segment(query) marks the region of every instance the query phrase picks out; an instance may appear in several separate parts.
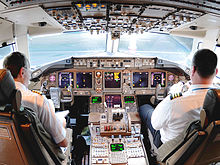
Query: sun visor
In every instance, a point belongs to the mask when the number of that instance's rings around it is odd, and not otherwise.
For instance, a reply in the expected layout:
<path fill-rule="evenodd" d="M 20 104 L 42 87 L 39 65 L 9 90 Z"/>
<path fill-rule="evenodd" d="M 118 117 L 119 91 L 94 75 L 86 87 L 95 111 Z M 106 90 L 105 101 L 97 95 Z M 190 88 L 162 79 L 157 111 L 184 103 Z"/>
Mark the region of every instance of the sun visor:
<path fill-rule="evenodd" d="M 13 23 L 10 22 L 2 19 L 0 19 L 0 30 L 1 28 L 0 33 L 0 46 L 5 42 L 9 44 L 9 43 L 13 42 Z"/>
<path fill-rule="evenodd" d="M 35 27 L 29 27 L 28 32 L 28 33 L 30 37 L 40 35 L 50 34 L 61 33 L 63 30 L 59 28 L 50 28 L 46 27 L 46 28 L 41 27 L 43 28 Z"/>
<path fill-rule="evenodd" d="M 64 28 L 63 28 L 61 24 L 60 24 L 52 17 L 45 12 L 40 6 L 36 5 L 30 5 L 32 6 L 19 7 L 8 9 L 1 12 L 1 16 L 4 18 L 7 18 L 10 22 L 14 22 L 14 23 L 19 25 L 26 26 L 28 31 L 28 33 L 30 36 L 37 35 L 49 34 L 54 33 L 58 33 L 62 32 Z M 1 33 L 8 34 L 8 33 L 3 31 L 1 27 Z"/>

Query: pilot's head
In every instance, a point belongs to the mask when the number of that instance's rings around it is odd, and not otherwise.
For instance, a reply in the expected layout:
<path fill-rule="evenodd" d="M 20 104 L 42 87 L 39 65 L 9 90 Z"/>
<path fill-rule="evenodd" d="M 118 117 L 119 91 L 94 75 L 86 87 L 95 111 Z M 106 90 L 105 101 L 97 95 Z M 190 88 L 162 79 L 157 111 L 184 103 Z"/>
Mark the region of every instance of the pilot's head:
<path fill-rule="evenodd" d="M 217 73 L 218 71 L 216 67 L 217 65 L 217 55 L 212 51 L 208 49 L 199 49 L 194 55 L 192 62 L 191 75 L 191 79 L 193 84 L 211 84 L 214 77 Z"/>
<path fill-rule="evenodd" d="M 4 59 L 3 65 L 6 69 L 10 70 L 11 73 L 15 81 L 21 82 L 23 84 L 27 87 L 28 87 L 29 81 L 31 77 L 30 65 L 28 60 L 25 56 L 25 55 L 19 52 L 13 52 Z"/>

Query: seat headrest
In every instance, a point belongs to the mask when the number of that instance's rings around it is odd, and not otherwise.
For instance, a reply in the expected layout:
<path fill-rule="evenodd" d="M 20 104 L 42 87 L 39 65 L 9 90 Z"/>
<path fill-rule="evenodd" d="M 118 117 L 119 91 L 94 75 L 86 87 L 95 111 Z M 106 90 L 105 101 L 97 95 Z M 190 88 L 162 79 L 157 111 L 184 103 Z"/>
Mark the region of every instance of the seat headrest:
<path fill-rule="evenodd" d="M 204 109 L 206 113 L 207 123 L 205 124 L 206 126 L 212 122 L 218 120 L 220 120 L 220 89 L 209 89 L 207 93 L 204 101 L 203 108 Z"/>
<path fill-rule="evenodd" d="M 11 71 L 9 71 L 5 69 L 0 69 L 0 105 L 3 105 L 8 104 L 13 102 L 13 98 L 15 97 L 17 91 L 15 85 L 13 78 L 10 72 Z"/>

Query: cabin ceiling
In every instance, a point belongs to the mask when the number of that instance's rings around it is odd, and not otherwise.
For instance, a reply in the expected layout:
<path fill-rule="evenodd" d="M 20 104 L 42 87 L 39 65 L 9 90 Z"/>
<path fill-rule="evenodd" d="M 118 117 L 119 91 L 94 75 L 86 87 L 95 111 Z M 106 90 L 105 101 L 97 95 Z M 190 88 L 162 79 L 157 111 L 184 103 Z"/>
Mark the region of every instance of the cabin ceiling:
<path fill-rule="evenodd" d="M 199 21 L 208 14 L 211 19 L 218 22 L 220 19 L 215 20 L 216 15 L 220 15 L 220 2 L 208 0 L 201 0 L 197 1 L 193 0 L 183 0 L 179 1 L 171 0 L 112 0 L 105 1 L 101 0 L 97 1 L 93 0 L 88 1 L 86 0 L 72 0 L 74 1 L 66 0 L 4 0 L 0 1 L 9 9 L 7 11 L 3 11 L 0 15 L 11 21 L 16 22 L 19 24 L 27 24 L 30 28 L 30 34 L 37 34 L 37 29 L 34 29 L 40 27 L 45 30 L 47 28 L 62 29 L 60 25 L 66 30 L 87 30 L 93 33 L 101 33 L 107 31 L 112 33 L 112 38 L 118 38 L 122 34 L 127 33 L 160 32 L 167 33 L 171 32 L 174 34 L 176 30 L 182 30 L 187 33 L 189 32 L 198 33 L 210 27 L 210 26 L 206 24 L 204 25 Z M 27 9 L 29 5 L 34 5 L 36 8 Z M 189 29 L 189 27 L 193 28 L 193 26 L 202 26 L 195 29 Z M 219 23 L 217 23 L 215 28 L 219 28 Z M 46 22 L 46 25 L 40 24 Z M 23 10 L 26 6 L 27 10 Z M 22 11 L 18 9 L 22 7 Z M 37 8 L 35 5 L 39 5 Z"/>

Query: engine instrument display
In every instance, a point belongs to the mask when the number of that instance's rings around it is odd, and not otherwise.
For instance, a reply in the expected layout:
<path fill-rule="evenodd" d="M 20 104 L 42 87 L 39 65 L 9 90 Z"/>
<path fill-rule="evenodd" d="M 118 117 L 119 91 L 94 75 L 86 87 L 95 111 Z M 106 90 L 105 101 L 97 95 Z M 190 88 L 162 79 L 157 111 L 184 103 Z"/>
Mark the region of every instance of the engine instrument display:
<path fill-rule="evenodd" d="M 124 150 L 124 146 L 123 143 L 117 143 L 113 144 L 110 144 L 111 151 L 114 152 L 123 151 Z"/>
<path fill-rule="evenodd" d="M 152 72 L 151 75 L 151 87 L 156 87 L 157 84 L 160 84 L 162 86 L 160 87 L 165 87 L 166 85 L 166 73 L 164 72 Z"/>
<path fill-rule="evenodd" d="M 61 88 L 66 88 L 71 85 L 73 88 L 74 82 L 73 77 L 73 73 L 71 72 L 59 72 L 58 75 L 58 86 Z"/>
<path fill-rule="evenodd" d="M 101 96 L 93 96 L 92 99 L 92 103 L 102 103 L 102 99 Z"/>
<path fill-rule="evenodd" d="M 92 88 L 92 72 L 77 72 L 76 75 L 76 88 Z"/>
<path fill-rule="evenodd" d="M 105 83 L 105 88 L 120 88 L 121 86 L 121 73 L 119 72 L 105 72 L 105 77 L 104 75 Z"/>
<path fill-rule="evenodd" d="M 134 96 L 125 96 L 124 98 L 124 102 L 127 103 L 134 103 L 135 101 Z"/>
<path fill-rule="evenodd" d="M 133 72 L 133 88 L 144 88 L 148 87 L 148 72 Z"/>
<path fill-rule="evenodd" d="M 115 95 L 111 94 L 113 95 L 105 95 L 105 101 L 108 108 L 117 108 L 122 107 L 121 99 L 121 95 Z"/>

